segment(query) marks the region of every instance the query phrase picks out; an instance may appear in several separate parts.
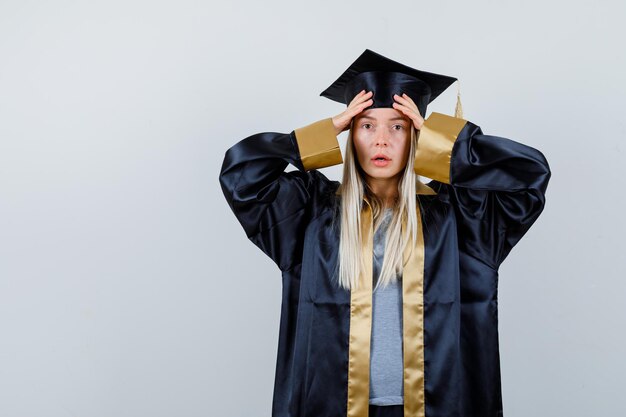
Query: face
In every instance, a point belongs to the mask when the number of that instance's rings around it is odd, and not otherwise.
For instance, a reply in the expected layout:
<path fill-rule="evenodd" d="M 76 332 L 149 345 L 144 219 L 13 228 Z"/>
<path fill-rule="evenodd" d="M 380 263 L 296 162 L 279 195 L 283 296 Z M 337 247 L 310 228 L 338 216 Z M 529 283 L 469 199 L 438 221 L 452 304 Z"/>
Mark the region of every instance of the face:
<path fill-rule="evenodd" d="M 410 119 L 394 108 L 374 108 L 365 110 L 354 116 L 352 137 L 359 163 L 366 175 L 372 179 L 392 179 L 400 177 L 406 165 L 410 148 Z"/>

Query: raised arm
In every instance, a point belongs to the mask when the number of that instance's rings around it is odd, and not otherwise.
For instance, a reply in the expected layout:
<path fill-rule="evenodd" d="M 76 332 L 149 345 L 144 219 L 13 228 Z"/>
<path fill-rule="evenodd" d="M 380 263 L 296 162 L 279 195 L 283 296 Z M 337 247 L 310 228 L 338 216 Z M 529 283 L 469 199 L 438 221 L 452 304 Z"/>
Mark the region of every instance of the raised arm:
<path fill-rule="evenodd" d="M 315 169 L 342 163 L 342 157 L 332 118 L 326 118 L 288 133 L 265 132 L 252 135 L 238 142 L 226 151 L 219 177 L 220 184 L 227 202 L 243 228 L 248 238 L 274 261 L 282 271 L 288 270 L 300 262 L 302 254 L 303 238 L 309 214 L 308 205 L 312 194 L 321 181 L 328 180 Z M 284 172 L 289 163 L 296 167 L 298 171 Z"/>
<path fill-rule="evenodd" d="M 465 251 L 495 269 L 502 263 L 513 247 L 529 229 L 539 216 L 545 206 L 545 194 L 551 173 L 547 160 L 539 150 L 506 138 L 483 134 L 480 127 L 469 121 L 434 112 L 424 122 L 419 135 L 415 161 L 415 172 L 444 184 L 458 220 L 460 243 Z"/>

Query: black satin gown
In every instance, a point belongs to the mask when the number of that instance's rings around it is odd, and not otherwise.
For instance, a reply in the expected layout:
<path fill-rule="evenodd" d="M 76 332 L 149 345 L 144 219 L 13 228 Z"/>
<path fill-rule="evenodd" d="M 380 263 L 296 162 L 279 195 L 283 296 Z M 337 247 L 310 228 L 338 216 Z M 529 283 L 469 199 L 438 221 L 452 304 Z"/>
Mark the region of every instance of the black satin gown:
<path fill-rule="evenodd" d="M 503 416 L 498 335 L 498 269 L 515 245 L 528 231 L 544 209 L 546 188 L 551 174 L 547 160 L 539 150 L 507 138 L 483 134 L 480 127 L 469 121 L 433 113 L 420 133 L 415 172 L 432 179 L 428 184 L 418 184 L 416 194 L 423 238 L 418 254 L 423 254 L 423 265 L 416 273 L 420 291 L 408 293 L 417 303 L 408 325 L 416 324 L 420 332 L 406 332 L 405 350 L 419 360 L 406 364 L 404 415 L 414 417 L 496 417 Z M 328 118 L 288 133 L 262 132 L 242 139 L 226 151 L 219 179 L 225 198 L 249 240 L 274 261 L 280 270 L 282 282 L 282 302 L 272 409 L 272 417 L 332 417 L 401 416 L 402 405 L 385 410 L 367 405 L 367 368 L 354 368 L 353 358 L 362 367 L 368 354 L 368 345 L 360 345 L 351 330 L 367 328 L 367 314 L 355 310 L 355 300 L 349 291 L 338 288 L 335 279 L 339 236 L 334 217 L 338 215 L 338 182 L 330 180 L 317 169 L 341 162 L 340 149 Z M 233 277 L 242 282 L 262 276 Z M 297 169 L 285 172 L 289 162 Z M 249 349 L 254 349 L 254 341 L 250 340 Z"/>

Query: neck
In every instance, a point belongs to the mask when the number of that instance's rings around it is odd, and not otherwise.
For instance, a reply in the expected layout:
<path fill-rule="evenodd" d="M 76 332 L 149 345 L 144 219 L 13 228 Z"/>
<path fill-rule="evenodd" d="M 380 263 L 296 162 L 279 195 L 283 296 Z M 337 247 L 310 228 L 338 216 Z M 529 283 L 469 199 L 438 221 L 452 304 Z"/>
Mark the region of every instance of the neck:
<path fill-rule="evenodd" d="M 368 186 L 373 193 L 380 199 L 384 201 L 385 207 L 393 207 L 398 196 L 398 188 L 400 177 L 399 175 L 389 178 L 375 178 L 367 176 L 366 179 Z"/>

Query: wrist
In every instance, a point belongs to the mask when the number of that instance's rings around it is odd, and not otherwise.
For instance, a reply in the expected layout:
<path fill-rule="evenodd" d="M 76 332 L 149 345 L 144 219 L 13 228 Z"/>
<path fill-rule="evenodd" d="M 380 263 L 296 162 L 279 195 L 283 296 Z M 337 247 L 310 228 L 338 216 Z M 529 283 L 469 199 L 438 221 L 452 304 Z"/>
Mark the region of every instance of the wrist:
<path fill-rule="evenodd" d="M 342 131 L 341 127 L 339 127 L 334 117 L 332 118 L 331 118 L 333 125 L 336 137 L 337 136 L 342 132 Z"/>

